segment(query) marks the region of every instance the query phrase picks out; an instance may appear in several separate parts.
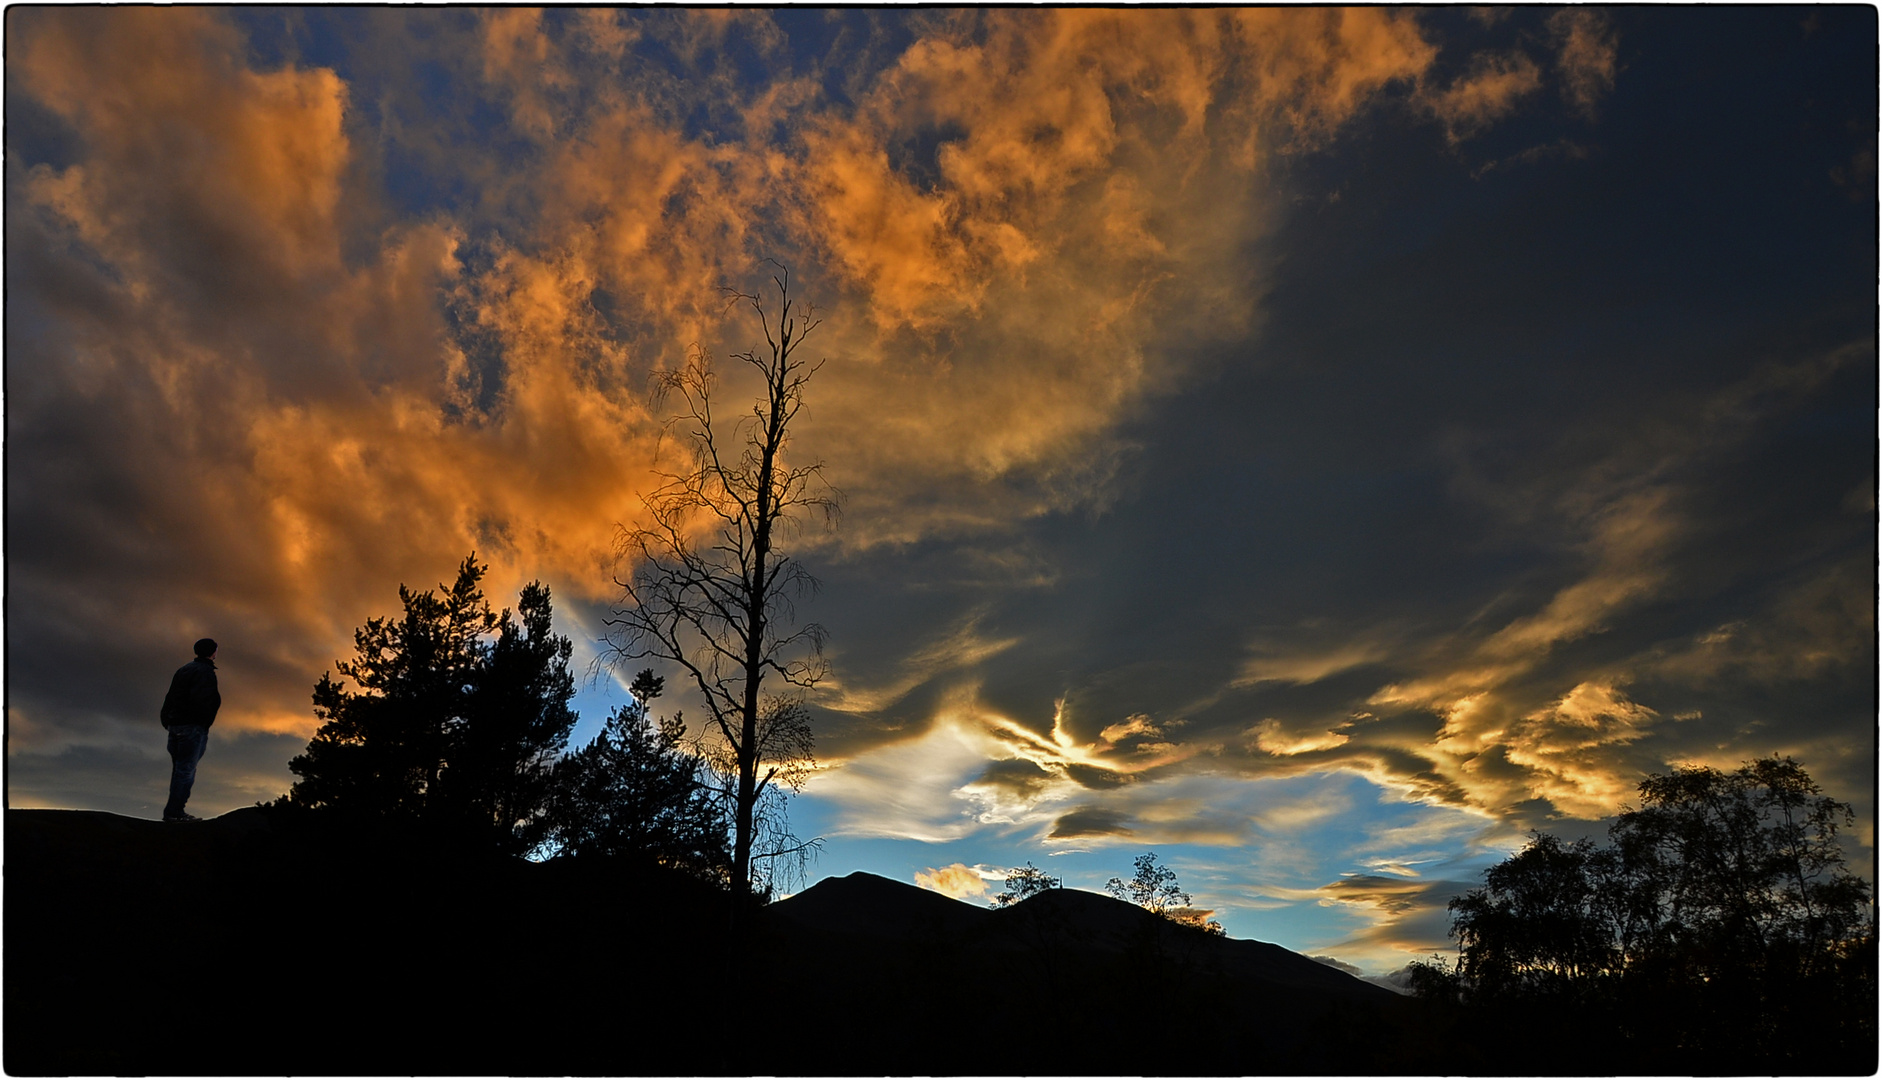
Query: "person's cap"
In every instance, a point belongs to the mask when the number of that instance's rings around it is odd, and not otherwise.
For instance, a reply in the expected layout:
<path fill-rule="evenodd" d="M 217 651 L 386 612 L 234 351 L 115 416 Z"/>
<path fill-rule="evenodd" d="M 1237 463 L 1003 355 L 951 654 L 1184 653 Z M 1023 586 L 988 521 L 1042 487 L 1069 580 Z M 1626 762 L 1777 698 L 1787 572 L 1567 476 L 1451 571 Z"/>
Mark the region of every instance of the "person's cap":
<path fill-rule="evenodd" d="M 210 638 L 204 638 L 197 641 L 194 646 L 194 654 L 199 657 L 211 657 L 217 652 L 217 642 Z"/>

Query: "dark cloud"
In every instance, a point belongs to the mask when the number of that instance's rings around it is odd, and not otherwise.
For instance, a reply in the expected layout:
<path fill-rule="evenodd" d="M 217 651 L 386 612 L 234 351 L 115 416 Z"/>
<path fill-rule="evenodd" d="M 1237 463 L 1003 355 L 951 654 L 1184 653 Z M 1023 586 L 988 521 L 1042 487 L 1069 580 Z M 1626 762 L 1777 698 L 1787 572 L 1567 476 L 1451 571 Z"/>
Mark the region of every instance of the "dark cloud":
<path fill-rule="evenodd" d="M 1132 782 L 1132 777 L 1109 769 L 1075 763 L 1064 765 L 1065 774 L 1083 788 L 1099 790 L 1113 788 Z"/>
<path fill-rule="evenodd" d="M 1052 778 L 1052 773 L 1033 762 L 1021 759 L 1008 759 L 991 763 L 979 777 L 977 782 L 1005 789 L 1013 795 L 1022 798 L 1040 793 Z"/>
<path fill-rule="evenodd" d="M 1343 902 L 1374 905 L 1394 914 L 1400 914 L 1419 908 L 1432 906 L 1430 897 L 1451 883 L 1435 883 L 1397 877 L 1361 874 L 1352 876 L 1323 886 L 1320 891 L 1330 898 Z"/>
<path fill-rule="evenodd" d="M 1449 946 L 1450 921 L 1448 907 L 1450 900 L 1474 887 L 1467 883 L 1450 880 L 1404 878 L 1381 875 L 1355 874 L 1321 887 L 1318 892 L 1330 902 L 1367 913 L 1367 927 L 1342 944 L 1377 950 L 1381 945 L 1406 953 L 1429 955 Z"/>
<path fill-rule="evenodd" d="M 1054 824 L 1048 839 L 1058 840 L 1115 835 L 1129 835 L 1134 831 L 1126 824 L 1127 820 L 1123 814 L 1100 807 L 1087 807 L 1059 816 Z"/>

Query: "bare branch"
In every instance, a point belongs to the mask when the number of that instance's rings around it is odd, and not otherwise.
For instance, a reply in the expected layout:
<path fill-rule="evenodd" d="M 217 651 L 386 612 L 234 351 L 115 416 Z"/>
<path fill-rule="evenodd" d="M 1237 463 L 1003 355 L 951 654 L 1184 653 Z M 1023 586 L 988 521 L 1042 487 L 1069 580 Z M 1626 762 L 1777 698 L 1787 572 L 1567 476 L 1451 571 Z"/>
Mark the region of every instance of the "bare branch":
<path fill-rule="evenodd" d="M 801 528 L 800 513 L 820 510 L 827 526 L 839 520 L 841 495 L 824 481 L 822 463 L 789 461 L 790 428 L 805 407 L 805 387 L 824 364 L 795 358 L 804 341 L 823 323 L 815 307 L 793 298 L 789 269 L 771 260 L 773 293 L 755 294 L 725 288 L 727 310 L 747 308 L 756 315 L 763 345 L 729 355 L 762 377 L 764 389 L 748 413 L 725 425 L 715 411 L 715 374 L 704 350 L 695 345 L 683 367 L 662 374 L 655 388 L 656 401 L 676 400 L 677 409 L 661 430 L 686 442 L 688 462 L 656 473 L 661 484 L 643 498 L 649 524 L 620 531 L 616 551 L 621 601 L 604 621 L 610 663 L 657 657 L 686 672 L 708 708 L 708 760 L 718 761 L 734 832 L 735 879 L 756 888 L 755 861 L 812 850 L 781 827 L 781 791 L 796 791 L 814 765 L 809 718 L 800 700 L 766 693 L 766 679 L 800 690 L 814 687 L 828 670 L 821 653 L 828 634 L 816 623 L 796 624 L 795 600 L 815 594 L 819 583 L 783 546 Z"/>

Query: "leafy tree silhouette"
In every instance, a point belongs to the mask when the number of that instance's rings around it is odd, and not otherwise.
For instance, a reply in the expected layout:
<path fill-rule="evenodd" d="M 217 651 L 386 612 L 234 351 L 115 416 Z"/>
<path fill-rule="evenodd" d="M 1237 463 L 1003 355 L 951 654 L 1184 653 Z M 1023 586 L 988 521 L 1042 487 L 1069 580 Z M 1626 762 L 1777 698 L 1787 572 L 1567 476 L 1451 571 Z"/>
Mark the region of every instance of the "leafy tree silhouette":
<path fill-rule="evenodd" d="M 1824 795 L 1800 764 L 1787 757 L 1758 759 L 1729 774 L 1710 768 L 1685 768 L 1641 783 L 1642 808 L 1622 814 L 1610 834 L 1617 844 L 1619 887 L 1631 902 L 1618 929 L 1622 947 L 1634 957 L 1696 944 L 1729 965 L 1778 946 L 1813 957 L 1872 930 L 1868 909 L 1869 885 L 1847 871 L 1837 837 L 1839 826 L 1854 826 L 1853 809 Z"/>
<path fill-rule="evenodd" d="M 554 768 L 546 807 L 535 823 L 537 842 L 548 849 L 571 855 L 641 856 L 723 884 L 732 870 L 723 808 L 713 789 L 701 780 L 707 763 L 684 747 L 685 724 L 679 715 L 655 720 L 650 704 L 663 693 L 664 680 L 643 669 L 629 687 L 636 700 L 615 710 L 598 736 L 589 745 L 564 757 Z"/>
<path fill-rule="evenodd" d="M 480 584 L 487 569 L 473 555 L 466 557 L 452 586 L 420 593 L 400 585 L 402 616 L 373 618 L 355 633 L 355 658 L 334 666 L 357 690 L 324 673 L 314 691 L 315 713 L 324 721 L 303 753 L 288 763 L 298 780 L 280 802 L 368 821 L 422 823 L 520 852 L 528 845 L 523 829 L 546 797 L 549 768 L 575 721 L 569 640 L 551 633 L 551 591 L 537 582 L 523 588 L 519 601 L 520 623 L 505 609 L 499 616 L 485 601 Z"/>
<path fill-rule="evenodd" d="M 992 899 L 991 907 L 1004 908 L 1061 885 L 1060 879 L 1048 875 L 1034 866 L 1029 860 L 1024 866 L 1010 869 L 1004 885 L 1004 891 Z"/>
<path fill-rule="evenodd" d="M 1166 866 L 1159 866 L 1154 852 L 1148 852 L 1134 859 L 1135 874 L 1129 882 L 1113 877 L 1105 886 L 1113 897 L 1135 904 L 1153 913 L 1184 925 L 1188 925 L 1215 935 L 1222 935 L 1226 933 L 1218 921 L 1207 919 L 1207 913 L 1193 910 L 1191 895 L 1181 889 L 1175 871 Z"/>
<path fill-rule="evenodd" d="M 1105 887 L 1115 898 L 1129 902 L 1161 916 L 1168 908 L 1189 906 L 1192 897 L 1180 888 L 1176 873 L 1168 867 L 1158 865 L 1156 853 L 1148 852 L 1134 859 L 1135 875 L 1128 881 L 1113 877 Z"/>
<path fill-rule="evenodd" d="M 702 351 L 664 379 L 662 390 L 684 402 L 678 425 L 691 451 L 685 466 L 645 499 L 651 524 L 622 532 L 620 554 L 633 565 L 627 579 L 615 579 L 624 597 L 606 624 L 614 662 L 654 658 L 675 665 L 689 677 L 706 707 L 705 755 L 719 776 L 731 813 L 734 887 L 768 895 L 778 862 L 814 849 L 791 835 L 783 814 L 783 793 L 796 790 L 813 765 L 808 717 L 799 694 L 817 684 L 827 669 L 821 653 L 826 631 L 816 623 L 795 624 L 794 602 L 815 589 L 817 582 L 785 547 L 802 514 L 813 509 L 834 516 L 838 498 L 822 479 L 822 463 L 796 464 L 788 456 L 790 429 L 804 405 L 805 386 L 820 366 L 796 355 L 805 339 L 821 325 L 814 309 L 792 299 L 789 272 L 778 266 L 775 303 L 756 295 L 731 292 L 732 302 L 753 310 L 766 344 L 732 357 L 762 380 L 763 389 L 747 415 L 729 423 L 714 413 L 715 373 Z"/>
<path fill-rule="evenodd" d="M 1642 806 L 1624 811 L 1609 830 L 1609 846 L 1536 834 L 1521 852 L 1486 872 L 1485 886 L 1450 902 L 1458 961 L 1414 964 L 1412 985 L 1428 1000 L 1460 1002 L 1483 1011 L 1579 1016 L 1583 1047 L 1632 1058 L 1591 1062 L 1587 1068 L 1639 1070 L 1643 1054 L 1664 1053 L 1684 1071 L 1828 1071 L 1872 1071 L 1875 1060 L 1875 941 L 1869 884 L 1846 869 L 1837 832 L 1855 822 L 1852 808 L 1824 795 L 1802 766 L 1789 757 L 1767 757 L 1730 772 L 1698 766 L 1649 776 L 1638 786 Z"/>
<path fill-rule="evenodd" d="M 1453 930 L 1464 956 L 1459 968 L 1487 993 L 1508 993 L 1520 989 L 1562 991 L 1583 980 L 1617 972 L 1622 958 L 1608 916 L 1614 909 L 1613 898 L 1600 888 L 1611 873 L 1611 860 L 1586 840 L 1565 844 L 1553 836 L 1538 833 L 1521 853 L 1487 871 L 1485 887 L 1452 901 Z"/>

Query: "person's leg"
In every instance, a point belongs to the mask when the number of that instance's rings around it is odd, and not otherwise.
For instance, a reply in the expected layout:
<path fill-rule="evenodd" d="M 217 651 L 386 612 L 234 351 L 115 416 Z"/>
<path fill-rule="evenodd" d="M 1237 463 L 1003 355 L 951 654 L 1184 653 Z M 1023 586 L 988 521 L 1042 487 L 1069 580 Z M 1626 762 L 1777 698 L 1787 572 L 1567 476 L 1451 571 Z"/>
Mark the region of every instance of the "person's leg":
<path fill-rule="evenodd" d="M 169 799 L 163 811 L 165 820 L 184 817 L 184 808 L 190 795 L 198 763 L 206 751 L 207 729 L 201 726 L 177 725 L 169 729 L 167 747 L 173 762 Z"/>

